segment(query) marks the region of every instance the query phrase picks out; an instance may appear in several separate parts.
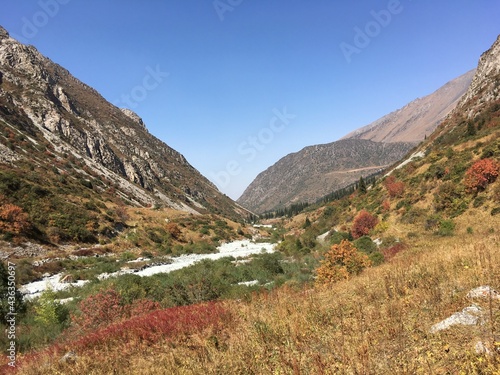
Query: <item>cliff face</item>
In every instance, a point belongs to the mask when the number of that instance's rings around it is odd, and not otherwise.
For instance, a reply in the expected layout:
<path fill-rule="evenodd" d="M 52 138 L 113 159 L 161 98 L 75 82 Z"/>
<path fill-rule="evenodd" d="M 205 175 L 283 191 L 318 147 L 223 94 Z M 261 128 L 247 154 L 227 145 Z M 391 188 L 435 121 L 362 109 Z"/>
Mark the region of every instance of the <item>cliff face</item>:
<path fill-rule="evenodd" d="M 12 39 L 4 29 L 0 27 L 0 119 L 13 129 L 26 135 L 28 140 L 36 143 L 39 138 L 49 142 L 52 148 L 61 155 L 70 155 L 79 159 L 95 174 L 114 182 L 121 193 L 137 205 L 159 204 L 177 209 L 193 212 L 216 212 L 235 218 L 245 212 L 228 198 L 219 192 L 214 185 L 193 168 L 182 155 L 149 133 L 139 116 L 127 109 L 120 109 L 107 102 L 98 92 L 72 76 L 68 71 L 42 55 L 33 46 L 25 46 Z M 2 159 L 8 162 L 31 158 L 26 154 L 12 151 L 3 153 Z"/>
<path fill-rule="evenodd" d="M 485 104 L 494 102 L 500 100 L 500 88 L 498 83 L 500 79 L 500 34 L 490 49 L 482 54 L 479 60 L 477 69 L 470 85 L 467 91 L 463 96 L 458 104 L 457 109 L 464 109 L 469 117 L 474 117 Z"/>

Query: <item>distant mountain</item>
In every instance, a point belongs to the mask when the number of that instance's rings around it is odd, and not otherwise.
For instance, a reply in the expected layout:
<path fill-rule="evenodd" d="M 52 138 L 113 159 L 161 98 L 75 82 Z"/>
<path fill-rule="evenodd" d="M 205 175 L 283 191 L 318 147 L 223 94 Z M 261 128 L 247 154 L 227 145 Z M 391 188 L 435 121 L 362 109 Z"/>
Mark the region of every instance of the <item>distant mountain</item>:
<path fill-rule="evenodd" d="M 277 209 L 301 202 L 312 202 L 367 175 L 384 168 L 400 159 L 413 147 L 434 131 L 439 124 L 455 107 L 471 83 L 475 70 L 471 71 L 449 82 L 432 94 L 415 100 L 404 107 L 385 116 L 380 119 L 345 136 L 340 141 L 327 144 L 307 147 L 297 153 L 286 156 L 256 177 L 237 201 L 243 206 L 258 213 Z"/>
<path fill-rule="evenodd" d="M 34 47 L 23 45 L 10 37 L 6 30 L 0 27 L 0 198 L 5 197 L 10 203 L 19 205 L 34 216 L 35 204 L 27 199 L 35 189 L 41 194 L 39 206 L 50 197 L 55 201 L 71 205 L 74 212 L 86 213 L 83 203 L 95 200 L 105 204 L 106 199 L 119 199 L 128 205 L 166 207 L 193 213 L 219 213 L 231 218 L 240 218 L 247 212 L 220 192 L 209 180 L 204 177 L 179 153 L 149 133 L 139 116 L 127 109 L 119 109 L 105 100 L 97 91 L 76 79 L 68 71 L 42 55 Z M 50 218 L 57 210 L 54 203 L 47 207 L 46 217 L 36 221 L 46 228 L 57 225 L 58 221 Z M 20 187 L 24 187 L 31 193 L 22 195 L 18 192 Z M 8 187 L 17 186 L 17 190 Z"/>
<path fill-rule="evenodd" d="M 272 166 L 257 176 L 238 200 L 241 205 L 259 213 L 285 207 L 297 202 L 312 202 L 325 195 L 349 184 L 363 176 L 367 176 L 388 166 L 403 157 L 415 144 L 402 142 L 384 143 L 358 139 L 347 139 L 321 145 L 309 146 L 296 153 L 285 156 Z"/>
<path fill-rule="evenodd" d="M 472 70 L 463 75 L 447 83 L 433 93 L 422 98 L 419 98 L 411 102 L 402 108 L 391 113 L 368 125 L 354 131 L 341 139 L 366 139 L 378 142 L 415 142 L 422 141 L 426 135 L 430 135 L 444 118 L 455 108 L 462 96 L 467 90 L 476 71 Z"/>

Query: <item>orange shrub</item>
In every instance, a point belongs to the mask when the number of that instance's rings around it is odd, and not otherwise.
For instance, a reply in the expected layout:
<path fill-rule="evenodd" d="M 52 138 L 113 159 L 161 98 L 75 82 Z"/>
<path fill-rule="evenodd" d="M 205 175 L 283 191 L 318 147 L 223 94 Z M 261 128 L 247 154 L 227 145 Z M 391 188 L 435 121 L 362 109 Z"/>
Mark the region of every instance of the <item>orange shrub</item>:
<path fill-rule="evenodd" d="M 28 214 L 24 212 L 22 208 L 18 206 L 11 204 L 7 203 L 0 206 L 0 230 L 14 233 L 19 234 L 27 230 L 30 226 L 28 219 Z"/>
<path fill-rule="evenodd" d="M 330 250 L 325 254 L 324 259 L 316 271 L 317 275 L 316 283 L 320 285 L 326 284 L 346 279 L 348 279 L 351 274 L 358 274 L 365 268 L 371 265 L 371 262 L 367 255 L 361 253 L 347 240 L 343 240 L 340 244 L 332 246 Z"/>
<path fill-rule="evenodd" d="M 464 183 L 467 189 L 472 192 L 480 191 L 485 189 L 487 185 L 495 181 L 499 174 L 500 168 L 500 163 L 494 159 L 487 158 L 476 161 L 466 172 L 465 175 L 465 179 Z"/>
<path fill-rule="evenodd" d="M 182 233 L 180 229 L 177 224 L 173 223 L 168 223 L 165 229 L 169 232 L 172 237 L 172 238 L 177 240 L 180 239 Z"/>
<path fill-rule="evenodd" d="M 405 187 L 404 183 L 400 181 L 396 181 L 396 178 L 393 176 L 388 176 L 383 182 L 383 184 L 387 190 L 389 194 L 389 196 L 393 198 L 396 197 L 400 197 L 404 194 Z"/>
<path fill-rule="evenodd" d="M 361 210 L 355 218 L 351 229 L 351 233 L 354 239 L 361 237 L 368 234 L 378 223 L 378 218 L 375 216 L 364 210 Z"/>

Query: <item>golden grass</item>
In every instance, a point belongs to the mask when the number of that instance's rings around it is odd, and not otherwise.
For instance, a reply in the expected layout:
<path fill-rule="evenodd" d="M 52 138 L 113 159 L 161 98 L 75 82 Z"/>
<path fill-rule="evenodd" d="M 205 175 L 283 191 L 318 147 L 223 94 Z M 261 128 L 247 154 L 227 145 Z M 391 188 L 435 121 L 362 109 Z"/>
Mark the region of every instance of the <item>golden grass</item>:
<path fill-rule="evenodd" d="M 442 238 L 431 236 L 420 239 L 390 262 L 363 272 L 360 276 L 321 289 L 317 288 L 298 291 L 285 287 L 274 291 L 253 296 L 250 301 L 230 301 L 225 304 L 232 314 L 223 331 L 215 335 L 211 331 L 201 332 L 185 340 L 147 346 L 137 343 L 126 356 L 119 352 L 96 353 L 79 357 L 75 364 L 59 364 L 55 358 L 53 364 L 30 366 L 20 370 L 21 374 L 260 374 L 500 374 L 497 355 L 475 354 L 474 345 L 480 340 L 494 352 L 500 338 L 500 318 L 498 301 L 473 301 L 482 307 L 488 318 L 485 324 L 472 327 L 459 326 L 434 334 L 429 333 L 430 326 L 473 303 L 465 297 L 468 291 L 480 285 L 490 285 L 500 290 L 500 235 L 477 232 L 473 235 Z"/>

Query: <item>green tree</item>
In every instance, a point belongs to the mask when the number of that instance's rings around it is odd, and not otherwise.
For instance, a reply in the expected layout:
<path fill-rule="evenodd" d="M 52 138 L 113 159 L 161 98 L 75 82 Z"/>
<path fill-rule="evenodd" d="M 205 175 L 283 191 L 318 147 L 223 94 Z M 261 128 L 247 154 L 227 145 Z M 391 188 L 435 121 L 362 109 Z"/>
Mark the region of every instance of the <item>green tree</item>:
<path fill-rule="evenodd" d="M 44 326 L 53 326 L 63 324 L 68 320 L 69 316 L 69 310 L 62 304 L 56 299 L 56 295 L 55 291 L 48 287 L 41 295 L 35 308 L 36 315 L 35 317 L 35 321 L 40 324 Z"/>
<path fill-rule="evenodd" d="M 360 194 L 365 194 L 367 191 L 367 187 L 365 182 L 362 176 L 361 176 L 358 183 L 358 189 Z"/>

